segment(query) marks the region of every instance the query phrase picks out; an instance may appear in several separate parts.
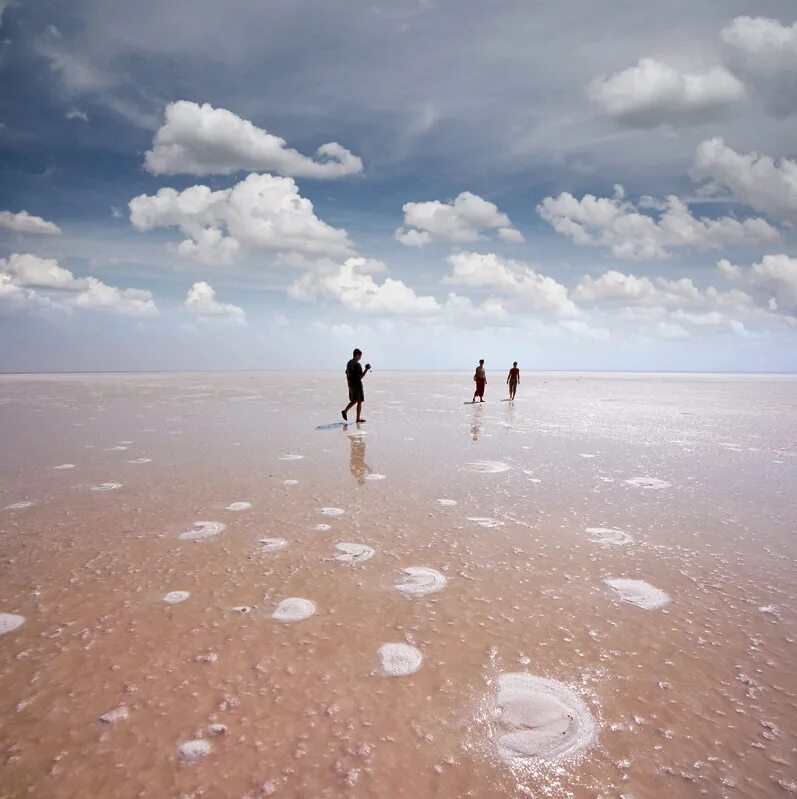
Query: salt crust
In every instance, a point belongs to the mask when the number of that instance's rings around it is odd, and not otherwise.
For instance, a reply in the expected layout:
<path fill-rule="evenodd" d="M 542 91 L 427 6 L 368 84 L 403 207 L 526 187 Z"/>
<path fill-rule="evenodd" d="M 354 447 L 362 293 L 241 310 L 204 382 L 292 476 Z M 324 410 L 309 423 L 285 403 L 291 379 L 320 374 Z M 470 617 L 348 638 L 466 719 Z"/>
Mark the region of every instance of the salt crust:
<path fill-rule="evenodd" d="M 196 761 L 208 755 L 212 750 L 212 746 L 207 740 L 201 739 L 195 739 L 181 744 L 178 749 L 179 754 L 182 759 L 188 761 Z"/>
<path fill-rule="evenodd" d="M 225 510 L 232 511 L 241 511 L 250 509 L 252 506 L 250 502 L 242 501 L 237 501 L 232 503 L 225 507 Z"/>
<path fill-rule="evenodd" d="M 316 613 L 316 604 L 310 600 L 299 597 L 291 597 L 281 601 L 273 613 L 271 618 L 276 621 L 286 623 L 298 622 L 309 618 Z"/>
<path fill-rule="evenodd" d="M 162 598 L 162 601 L 168 604 L 175 604 L 180 603 L 186 600 L 190 597 L 190 592 L 186 591 L 179 590 L 166 593 Z"/>
<path fill-rule="evenodd" d="M 332 517 L 337 517 L 342 515 L 346 512 L 344 509 L 333 507 L 323 507 L 319 510 L 321 514 Z"/>
<path fill-rule="evenodd" d="M 181 540 L 200 540 L 214 536 L 222 532 L 226 529 L 226 525 L 222 523 L 213 521 L 196 521 L 193 526 L 194 529 L 183 532 L 177 538 Z"/>
<path fill-rule="evenodd" d="M 604 582 L 616 591 L 621 600 L 647 610 L 657 609 L 666 606 L 671 600 L 670 596 L 665 592 L 644 581 L 620 578 L 605 579 Z"/>
<path fill-rule="evenodd" d="M 395 585 L 396 590 L 406 594 L 415 595 L 422 595 L 437 592 L 443 589 L 447 585 L 447 580 L 445 576 L 437 570 L 427 567 L 408 567 L 402 570 L 406 576 L 402 582 Z"/>
<path fill-rule="evenodd" d="M 369 560 L 375 553 L 375 549 L 366 545 L 346 542 L 336 544 L 336 548 L 341 554 L 335 556 L 336 561 L 352 564 Z"/>
<path fill-rule="evenodd" d="M 652 490 L 659 490 L 665 488 L 670 487 L 671 483 L 656 478 L 644 477 L 637 477 L 625 480 L 625 483 L 631 485 L 645 489 Z"/>
<path fill-rule="evenodd" d="M 613 528 L 591 527 L 585 529 L 593 542 L 603 545 L 625 545 L 633 542 L 633 537 L 629 534 L 623 531 Z"/>
<path fill-rule="evenodd" d="M 420 650 L 413 646 L 403 643 L 389 643 L 381 645 L 378 651 L 381 673 L 386 676 L 405 676 L 417 672 L 421 667 L 423 660 L 423 656 Z"/>
<path fill-rule="evenodd" d="M 261 545 L 261 550 L 265 552 L 273 552 L 284 548 L 288 546 L 287 540 L 280 538 L 264 538 L 259 540 L 259 544 Z"/>
<path fill-rule="evenodd" d="M 508 471 L 510 469 L 509 465 L 502 462 L 494 461 L 480 461 L 466 464 L 464 468 L 465 470 L 478 473 L 500 473 Z"/>
<path fill-rule="evenodd" d="M 492 518 L 484 517 L 467 517 L 468 520 L 477 524 L 482 527 L 489 528 L 496 528 L 502 526 L 504 526 L 504 522 Z"/>
<path fill-rule="evenodd" d="M 17 629 L 24 624 L 25 618 L 20 615 L 8 613 L 0 613 L 0 635 L 5 634 Z"/>

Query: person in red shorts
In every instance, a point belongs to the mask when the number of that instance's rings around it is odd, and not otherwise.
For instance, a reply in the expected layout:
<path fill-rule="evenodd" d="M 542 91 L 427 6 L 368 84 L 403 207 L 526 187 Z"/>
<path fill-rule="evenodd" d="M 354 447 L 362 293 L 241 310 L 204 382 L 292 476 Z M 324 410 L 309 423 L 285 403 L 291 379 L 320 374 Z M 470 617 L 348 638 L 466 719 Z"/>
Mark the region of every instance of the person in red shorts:
<path fill-rule="evenodd" d="M 477 395 L 482 403 L 484 400 L 484 392 L 487 380 L 486 377 L 486 373 L 484 367 L 484 361 L 482 358 L 476 368 L 475 373 L 473 378 L 476 384 L 476 386 L 472 401 L 475 404 Z"/>
<path fill-rule="evenodd" d="M 506 381 L 509 387 L 509 398 L 512 402 L 515 397 L 517 386 L 520 381 L 520 371 L 517 362 L 513 362 L 513 366 L 509 371 Z"/>

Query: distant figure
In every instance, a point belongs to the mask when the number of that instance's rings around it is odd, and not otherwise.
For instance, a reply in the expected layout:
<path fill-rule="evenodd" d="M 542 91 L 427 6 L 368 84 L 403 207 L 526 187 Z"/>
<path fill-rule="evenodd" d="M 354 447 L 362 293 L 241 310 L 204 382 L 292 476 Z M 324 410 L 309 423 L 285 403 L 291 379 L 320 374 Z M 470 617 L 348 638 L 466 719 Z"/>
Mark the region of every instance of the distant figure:
<path fill-rule="evenodd" d="M 348 412 L 356 403 L 356 422 L 361 423 L 367 421 L 361 417 L 362 404 L 364 401 L 363 379 L 371 368 L 370 364 L 366 364 L 365 369 L 359 363 L 362 356 L 361 349 L 354 349 L 352 359 L 347 363 L 346 370 L 346 375 L 349 393 L 349 403 L 341 413 L 344 421 L 348 421 Z"/>
<path fill-rule="evenodd" d="M 484 360 L 481 359 L 475 371 L 474 378 L 476 385 L 472 401 L 474 404 L 476 400 L 477 395 L 482 403 L 484 401 L 484 392 L 487 380 L 486 377 L 486 373 L 484 367 Z"/>
<path fill-rule="evenodd" d="M 517 386 L 520 381 L 520 371 L 517 362 L 513 362 L 513 366 L 509 371 L 507 378 L 507 383 L 509 386 L 509 398 L 513 401 L 515 397 Z"/>

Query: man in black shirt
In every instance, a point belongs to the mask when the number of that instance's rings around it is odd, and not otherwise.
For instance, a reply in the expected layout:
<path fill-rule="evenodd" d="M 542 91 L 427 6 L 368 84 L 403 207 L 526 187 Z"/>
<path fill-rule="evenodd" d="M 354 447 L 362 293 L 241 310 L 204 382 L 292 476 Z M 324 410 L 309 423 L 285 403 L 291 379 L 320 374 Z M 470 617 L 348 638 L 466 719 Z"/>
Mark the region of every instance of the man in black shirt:
<path fill-rule="evenodd" d="M 346 370 L 346 374 L 349 392 L 349 403 L 341 413 L 344 420 L 348 421 L 347 412 L 356 404 L 357 408 L 356 413 L 356 422 L 361 423 L 367 421 L 361 417 L 361 410 L 364 400 L 363 379 L 371 368 L 370 364 L 366 364 L 365 369 L 359 363 L 363 353 L 358 349 L 354 349 L 352 359 L 347 363 Z"/>

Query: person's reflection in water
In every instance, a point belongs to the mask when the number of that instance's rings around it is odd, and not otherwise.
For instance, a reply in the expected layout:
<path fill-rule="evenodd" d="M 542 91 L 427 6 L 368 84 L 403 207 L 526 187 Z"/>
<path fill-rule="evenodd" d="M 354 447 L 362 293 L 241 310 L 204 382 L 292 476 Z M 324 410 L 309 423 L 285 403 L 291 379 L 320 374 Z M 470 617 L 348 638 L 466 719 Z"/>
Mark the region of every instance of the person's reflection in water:
<path fill-rule="evenodd" d="M 364 484 L 367 475 L 371 474 L 372 470 L 365 461 L 366 451 L 365 437 L 361 435 L 347 433 L 350 439 L 351 446 L 350 459 L 350 470 L 352 475 L 360 486 Z"/>
<path fill-rule="evenodd" d="M 470 430 L 473 441 L 477 441 L 481 432 L 482 412 L 482 408 L 477 406 L 474 411 L 471 423 Z"/>

